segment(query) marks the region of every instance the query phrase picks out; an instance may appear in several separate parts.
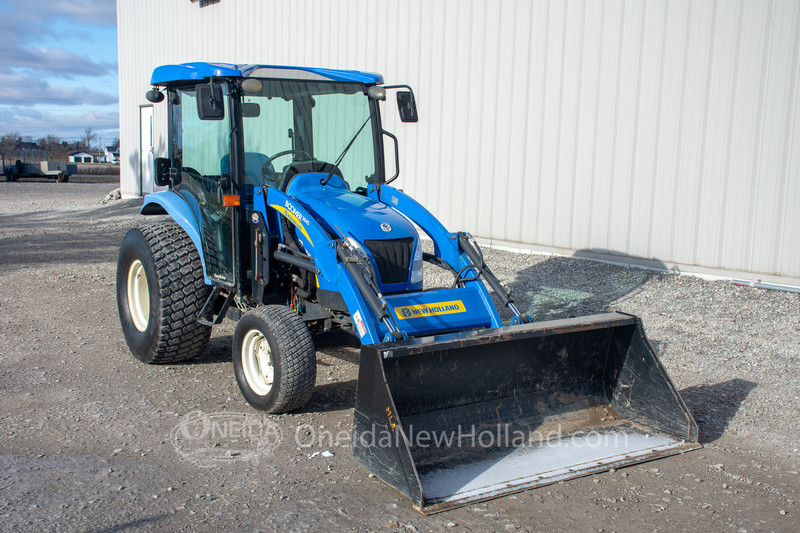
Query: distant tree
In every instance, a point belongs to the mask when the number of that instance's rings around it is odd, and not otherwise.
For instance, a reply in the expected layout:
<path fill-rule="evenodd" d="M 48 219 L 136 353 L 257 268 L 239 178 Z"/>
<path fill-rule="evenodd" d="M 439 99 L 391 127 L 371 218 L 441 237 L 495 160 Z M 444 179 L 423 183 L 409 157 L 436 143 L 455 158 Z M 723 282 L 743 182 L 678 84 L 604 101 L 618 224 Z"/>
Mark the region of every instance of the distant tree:
<path fill-rule="evenodd" d="M 60 137 L 53 135 L 46 135 L 48 136 L 38 139 L 37 144 L 41 150 L 52 151 L 60 149 L 62 146 L 62 141 Z"/>
<path fill-rule="evenodd" d="M 120 146 L 120 140 L 121 139 L 117 138 L 115 139 L 114 139 L 111 145 L 111 148 L 114 150 L 118 150 Z"/>
<path fill-rule="evenodd" d="M 13 150 L 19 147 L 22 142 L 22 138 L 19 132 L 10 132 L 5 134 L 0 137 L 0 149 L 5 150 Z"/>
<path fill-rule="evenodd" d="M 91 151 L 93 146 L 93 142 L 99 138 L 92 128 L 86 128 L 83 136 L 80 141 L 80 149 L 87 151 Z"/>
<path fill-rule="evenodd" d="M 70 151 L 69 144 L 64 141 L 59 137 L 54 135 L 47 135 L 46 137 L 38 139 L 37 143 L 40 150 L 46 151 L 48 159 L 53 161 L 66 160 L 67 157 Z"/>

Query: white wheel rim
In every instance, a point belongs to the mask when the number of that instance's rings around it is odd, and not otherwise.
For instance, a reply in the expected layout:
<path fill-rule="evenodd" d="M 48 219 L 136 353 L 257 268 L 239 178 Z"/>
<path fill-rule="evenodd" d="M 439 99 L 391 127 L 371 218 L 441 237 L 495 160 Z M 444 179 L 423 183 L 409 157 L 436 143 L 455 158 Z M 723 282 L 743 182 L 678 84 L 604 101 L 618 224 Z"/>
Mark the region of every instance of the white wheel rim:
<path fill-rule="evenodd" d="M 259 330 L 250 330 L 244 337 L 242 344 L 242 360 L 245 377 L 250 388 L 257 394 L 261 396 L 268 395 L 272 388 L 274 379 L 274 369 L 271 350 L 269 343 L 265 336 Z"/>
<path fill-rule="evenodd" d="M 137 259 L 130 266 L 128 275 L 127 292 L 128 305 L 131 317 L 135 327 L 142 332 L 146 330 L 149 320 L 150 307 L 149 292 L 149 287 L 144 267 L 141 261 Z"/>

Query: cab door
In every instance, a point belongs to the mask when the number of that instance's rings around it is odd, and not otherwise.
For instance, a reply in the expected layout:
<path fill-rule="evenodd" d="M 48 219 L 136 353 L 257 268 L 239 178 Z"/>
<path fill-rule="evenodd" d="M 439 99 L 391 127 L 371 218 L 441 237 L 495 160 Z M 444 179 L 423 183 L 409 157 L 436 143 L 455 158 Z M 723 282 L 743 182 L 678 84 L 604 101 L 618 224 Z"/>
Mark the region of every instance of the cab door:
<path fill-rule="evenodd" d="M 231 125 L 230 100 L 224 88 L 224 118 L 220 120 L 201 120 L 198 113 L 196 87 L 176 89 L 171 103 L 172 129 L 170 150 L 172 162 L 173 189 L 185 199 L 191 207 L 202 236 L 205 264 L 208 277 L 218 284 L 229 287 L 235 284 L 234 272 L 233 210 L 222 206 L 222 197 L 232 193 L 230 157 L 231 151 Z"/>

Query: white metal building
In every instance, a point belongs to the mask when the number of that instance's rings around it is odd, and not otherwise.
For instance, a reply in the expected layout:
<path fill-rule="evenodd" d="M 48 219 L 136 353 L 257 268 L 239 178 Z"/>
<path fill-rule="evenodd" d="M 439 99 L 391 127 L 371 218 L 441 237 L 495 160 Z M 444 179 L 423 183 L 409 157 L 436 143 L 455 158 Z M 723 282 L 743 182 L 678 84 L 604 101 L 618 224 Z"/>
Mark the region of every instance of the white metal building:
<path fill-rule="evenodd" d="M 161 64 L 200 61 L 283 64 L 364 70 L 382 73 L 388 83 L 409 83 L 415 90 L 421 122 L 402 125 L 388 106 L 384 124 L 401 139 L 401 176 L 397 183 L 436 214 L 451 230 L 464 229 L 495 244 L 800 286 L 800 3 L 796 0 L 551 0 L 402 0 L 379 2 L 364 0 L 118 0 L 121 160 L 121 190 L 126 198 L 152 191 L 152 156 L 166 155 L 166 105 L 150 105 L 145 98 L 152 69 Z"/>

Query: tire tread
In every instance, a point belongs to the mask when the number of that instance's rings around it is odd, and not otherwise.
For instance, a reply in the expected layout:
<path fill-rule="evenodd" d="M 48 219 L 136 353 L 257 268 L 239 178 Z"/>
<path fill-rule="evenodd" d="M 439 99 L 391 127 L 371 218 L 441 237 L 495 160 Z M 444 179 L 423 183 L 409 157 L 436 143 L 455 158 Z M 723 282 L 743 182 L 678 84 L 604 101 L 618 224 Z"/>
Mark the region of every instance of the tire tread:
<path fill-rule="evenodd" d="M 312 337 L 306 325 L 296 312 L 283 305 L 265 305 L 258 308 L 252 312 L 257 314 L 274 329 L 281 345 L 283 372 L 279 397 L 269 411 L 275 413 L 287 412 L 302 407 L 310 398 L 316 382 L 316 353 Z"/>
<path fill-rule="evenodd" d="M 151 363 L 158 364 L 172 363 L 189 360 L 198 356 L 208 344 L 212 328 L 197 321 L 197 314 L 202 307 L 208 294 L 208 289 L 205 283 L 199 254 L 190 238 L 177 223 L 160 222 L 141 225 L 139 229 L 148 243 L 156 267 L 161 305 L 161 326 L 158 340 Z"/>

